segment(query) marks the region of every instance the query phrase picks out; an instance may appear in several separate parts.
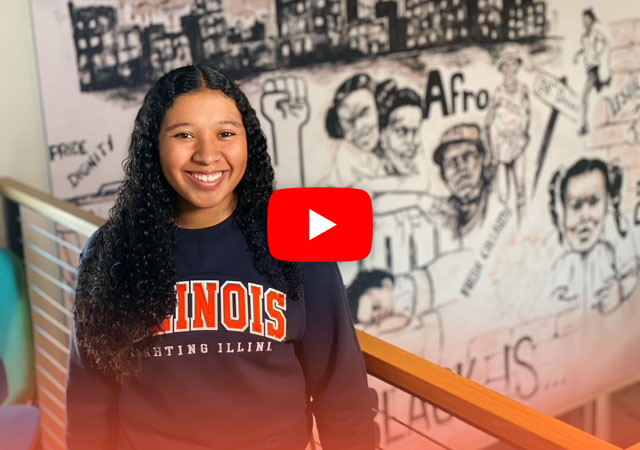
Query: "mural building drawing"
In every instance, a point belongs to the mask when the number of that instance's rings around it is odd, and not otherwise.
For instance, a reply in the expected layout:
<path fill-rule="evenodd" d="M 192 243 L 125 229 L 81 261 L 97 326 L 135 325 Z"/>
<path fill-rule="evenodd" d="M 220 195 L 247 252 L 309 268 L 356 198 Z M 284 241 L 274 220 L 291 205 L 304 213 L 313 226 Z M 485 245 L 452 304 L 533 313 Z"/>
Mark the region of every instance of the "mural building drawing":
<path fill-rule="evenodd" d="M 191 63 L 216 65 L 238 80 L 257 112 L 267 139 L 278 188 L 313 186 L 351 187 L 366 190 L 372 199 L 374 222 L 372 251 L 365 260 L 340 263 L 349 308 L 356 327 L 553 415 L 640 374 L 639 320 L 640 312 L 640 3 L 575 0 L 170 0 L 159 2 L 137 0 L 31 0 L 45 116 L 53 194 L 106 217 L 118 190 L 134 117 L 148 86 L 166 71 Z M 380 449 L 432 449 L 429 439 L 455 449 L 479 449 L 492 441 L 453 417 L 378 380 L 369 379 L 375 394 Z M 68 230 L 60 230 L 62 259 L 71 262 L 84 241 Z M 69 270 L 64 281 L 73 286 L 75 274 Z M 588 365 L 590 377 L 580 376 Z"/>

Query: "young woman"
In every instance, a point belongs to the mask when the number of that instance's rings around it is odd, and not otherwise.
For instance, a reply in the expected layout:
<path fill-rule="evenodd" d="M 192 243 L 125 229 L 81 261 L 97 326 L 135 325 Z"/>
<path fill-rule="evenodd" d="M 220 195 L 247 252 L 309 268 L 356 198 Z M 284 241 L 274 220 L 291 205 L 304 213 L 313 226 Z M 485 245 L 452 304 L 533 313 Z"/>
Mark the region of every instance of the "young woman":
<path fill-rule="evenodd" d="M 553 222 L 558 230 L 560 242 L 566 242 L 569 248 L 553 263 L 552 298 L 565 302 L 579 302 L 584 312 L 595 310 L 604 315 L 611 313 L 635 290 L 638 279 L 638 266 L 634 243 L 625 228 L 620 210 L 620 197 L 622 182 L 622 173 L 619 167 L 610 166 L 598 159 L 580 159 L 564 173 L 557 171 L 550 184 L 550 210 Z"/>
<path fill-rule="evenodd" d="M 366 382 L 366 372 L 346 303 L 342 281 L 335 263 L 298 264 L 275 260 L 268 251 L 266 233 L 267 206 L 274 182 L 265 140 L 254 110 L 236 84 L 214 69 L 190 65 L 173 71 L 159 79 L 147 94 L 135 120 L 123 184 L 108 222 L 93 235 L 83 253 L 77 289 L 67 391 L 67 440 L 69 449 L 170 449 L 193 450 L 216 449 L 303 449 L 309 443 L 313 412 L 324 449 L 373 449 L 373 423 Z"/>

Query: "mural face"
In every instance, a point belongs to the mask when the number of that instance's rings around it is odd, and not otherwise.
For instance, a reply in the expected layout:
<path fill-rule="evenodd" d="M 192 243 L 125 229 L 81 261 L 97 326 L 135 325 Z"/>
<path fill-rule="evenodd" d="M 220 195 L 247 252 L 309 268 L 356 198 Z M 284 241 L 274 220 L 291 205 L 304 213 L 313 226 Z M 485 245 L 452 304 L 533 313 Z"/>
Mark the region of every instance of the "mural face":
<path fill-rule="evenodd" d="M 567 241 L 573 250 L 584 253 L 592 249 L 602 234 L 607 203 L 606 181 L 602 173 L 596 170 L 592 170 L 571 178 L 567 183 L 563 201 L 564 205 L 564 226 L 566 230 Z"/>
<path fill-rule="evenodd" d="M 518 74 L 522 61 L 517 58 L 506 59 L 501 65 L 498 66 L 499 71 L 504 75 L 505 83 L 512 85 L 516 83 Z"/>
<path fill-rule="evenodd" d="M 372 152 L 378 144 L 379 135 L 378 126 L 377 109 L 373 93 L 363 87 L 347 94 L 340 102 L 337 111 L 338 121 L 344 135 L 344 139 L 355 147 L 364 152 Z"/>
<path fill-rule="evenodd" d="M 459 199 L 464 203 L 468 203 L 478 198 L 482 187 L 483 157 L 475 143 L 471 142 L 459 142 L 448 145 L 443 151 L 442 164 L 442 176 L 449 190 L 453 196 Z"/>
<path fill-rule="evenodd" d="M 605 7 L 590 7 L 586 0 L 409 0 L 405 1 L 307 0 L 173 0 L 162 2 L 131 0 L 31 0 L 47 129 L 53 194 L 105 216 L 117 193 L 135 114 L 149 85 L 163 73 L 186 63 L 213 64 L 236 78 L 257 112 L 266 137 L 278 187 L 334 186 L 364 189 L 371 195 L 374 217 L 372 253 L 364 260 L 340 264 L 351 314 L 360 328 L 489 387 L 547 412 L 556 412 L 635 378 L 640 371 L 640 353 L 628 354 L 638 347 L 640 234 L 640 59 L 628 57 L 640 51 L 640 3 L 612 2 Z M 422 403 L 377 380 L 370 380 L 378 397 L 380 447 L 391 450 L 425 447 L 424 439 L 406 428 L 411 427 L 454 449 L 477 449 L 490 443 L 482 436 L 431 405 Z M 186 173 L 243 167 L 242 159 L 226 156 L 227 134 L 207 140 L 211 147 L 198 148 L 199 130 L 180 130 L 175 158 L 164 175 L 181 188 Z M 196 205 L 202 200 L 186 187 L 184 196 Z"/>
<path fill-rule="evenodd" d="M 397 108 L 390 113 L 388 125 L 381 132 L 381 146 L 384 153 L 396 171 L 404 174 L 409 172 L 414 165 L 414 158 L 419 150 L 421 145 L 421 138 L 420 131 L 422 123 L 422 109 L 418 106 L 405 105 Z"/>

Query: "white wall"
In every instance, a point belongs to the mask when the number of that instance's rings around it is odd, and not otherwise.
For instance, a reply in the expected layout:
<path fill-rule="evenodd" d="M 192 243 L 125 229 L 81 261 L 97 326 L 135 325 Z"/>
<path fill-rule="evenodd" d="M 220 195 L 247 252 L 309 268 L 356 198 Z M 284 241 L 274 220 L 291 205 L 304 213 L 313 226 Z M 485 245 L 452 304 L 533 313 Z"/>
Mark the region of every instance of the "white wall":
<path fill-rule="evenodd" d="M 0 74 L 0 176 L 4 177 L 8 176 L 46 192 L 50 192 L 50 183 L 47 162 L 47 151 L 43 120 L 41 96 L 38 80 L 36 56 L 30 10 L 30 0 L 4 0 L 0 20 L 0 59 L 2 66 Z"/>

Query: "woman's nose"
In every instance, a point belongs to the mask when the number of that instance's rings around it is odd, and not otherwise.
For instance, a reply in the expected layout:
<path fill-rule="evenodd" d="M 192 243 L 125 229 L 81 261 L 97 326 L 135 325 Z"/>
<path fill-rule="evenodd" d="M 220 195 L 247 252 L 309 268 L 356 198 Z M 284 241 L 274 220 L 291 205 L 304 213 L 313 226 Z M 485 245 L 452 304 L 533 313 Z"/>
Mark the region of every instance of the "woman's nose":
<path fill-rule="evenodd" d="M 206 165 L 209 165 L 215 162 L 221 158 L 221 153 L 214 142 L 208 142 L 207 141 L 200 143 L 197 148 L 192 157 L 195 162 Z"/>

